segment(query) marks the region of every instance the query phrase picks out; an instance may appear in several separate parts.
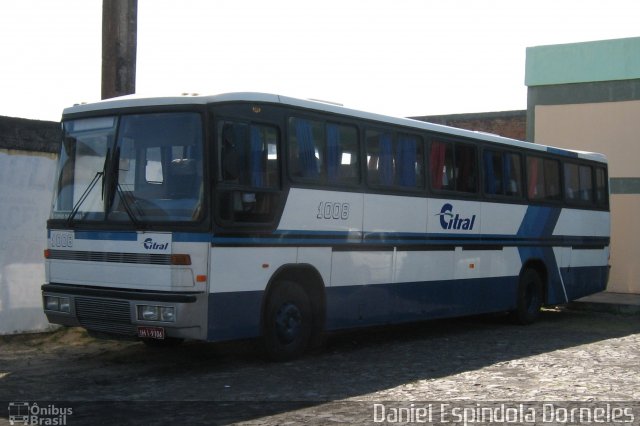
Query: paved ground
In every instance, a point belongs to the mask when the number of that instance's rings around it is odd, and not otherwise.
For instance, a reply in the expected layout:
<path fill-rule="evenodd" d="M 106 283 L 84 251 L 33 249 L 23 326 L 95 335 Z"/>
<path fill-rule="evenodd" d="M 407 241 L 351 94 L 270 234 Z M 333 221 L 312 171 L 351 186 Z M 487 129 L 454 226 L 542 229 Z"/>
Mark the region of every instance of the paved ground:
<path fill-rule="evenodd" d="M 294 362 L 276 364 L 263 361 L 250 342 L 227 344 L 189 343 L 176 348 L 153 350 L 139 343 L 94 340 L 77 328 L 46 335 L 0 337 L 0 424 L 8 423 L 9 402 L 26 402 L 50 409 L 49 418 L 65 408 L 73 409 L 65 419 L 66 424 L 186 424 L 246 422 L 252 424 L 331 424 L 370 423 L 381 419 L 394 422 L 395 407 L 404 407 L 410 416 L 410 408 L 432 409 L 433 420 L 455 421 L 452 411 L 456 404 L 478 409 L 487 406 L 513 405 L 517 401 L 529 401 L 538 416 L 547 408 L 547 416 L 566 414 L 567 401 L 580 401 L 579 407 L 600 408 L 640 423 L 640 316 L 558 309 L 544 311 L 541 321 L 529 327 L 513 326 L 500 317 L 475 317 L 375 329 L 330 336 L 324 349 Z M 440 402 L 454 405 L 441 407 Z"/>

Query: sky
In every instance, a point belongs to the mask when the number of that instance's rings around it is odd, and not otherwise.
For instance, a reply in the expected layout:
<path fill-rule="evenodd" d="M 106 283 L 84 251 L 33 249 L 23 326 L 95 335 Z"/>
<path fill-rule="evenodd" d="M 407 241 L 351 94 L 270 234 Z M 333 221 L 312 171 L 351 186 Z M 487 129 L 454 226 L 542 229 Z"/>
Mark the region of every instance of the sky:
<path fill-rule="evenodd" d="M 256 91 L 336 102 L 348 107 L 397 116 L 413 116 L 526 109 L 525 65 L 526 47 L 640 36 L 638 0 L 529 0 L 315 0 L 138 0 L 138 35 L 136 93 L 143 95 L 178 95 L 185 92 L 211 94 L 239 91 Z M 100 99 L 102 0 L 24 0 L 0 2 L 0 115 L 58 121 L 65 107 Z"/>

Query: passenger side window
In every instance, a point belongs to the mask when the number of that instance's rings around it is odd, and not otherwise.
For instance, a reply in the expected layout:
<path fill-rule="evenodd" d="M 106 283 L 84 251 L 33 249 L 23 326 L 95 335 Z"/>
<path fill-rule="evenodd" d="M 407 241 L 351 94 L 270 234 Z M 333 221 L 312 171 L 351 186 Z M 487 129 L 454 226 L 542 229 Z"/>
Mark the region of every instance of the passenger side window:
<path fill-rule="evenodd" d="M 369 184 L 375 186 L 397 187 L 411 189 L 424 188 L 423 168 L 423 144 L 422 139 L 416 136 L 407 134 L 394 134 L 390 132 L 368 130 L 366 134 L 367 147 L 367 179 Z"/>
<path fill-rule="evenodd" d="M 572 163 L 564 163 L 564 170 L 565 194 L 565 199 L 570 202 L 581 203 L 590 203 L 593 199 L 593 181 L 591 167 Z"/>
<path fill-rule="evenodd" d="M 289 136 L 288 145 L 290 174 L 293 180 L 347 185 L 360 183 L 359 162 L 359 153 L 357 131 L 355 127 L 336 123 L 317 121 L 293 117 L 289 119 Z"/>
<path fill-rule="evenodd" d="M 475 146 L 459 143 L 452 143 L 437 141 L 432 141 L 430 154 L 431 184 L 432 188 L 436 190 L 449 190 L 467 193 L 477 193 L 477 188 L 478 176 L 477 151 Z"/>
<path fill-rule="evenodd" d="M 484 190 L 486 194 L 493 195 L 503 195 L 513 197 L 520 197 L 522 184 L 522 169 L 520 155 L 512 153 L 489 150 L 485 150 L 483 154 L 484 174 Z"/>
<path fill-rule="evenodd" d="M 534 200 L 546 201 L 553 200 L 559 200 L 561 195 L 560 188 L 560 171 L 558 160 L 545 159 L 541 157 L 527 156 L 527 169 L 528 183 L 527 187 L 529 199 Z"/>
<path fill-rule="evenodd" d="M 435 141 L 431 143 L 430 158 L 431 184 L 432 189 L 439 190 L 455 190 L 455 182 L 453 172 L 453 145 L 449 143 Z"/>
<path fill-rule="evenodd" d="M 595 172 L 595 185 L 595 200 L 597 205 L 602 206 L 608 206 L 608 190 L 607 179 L 605 169 L 600 167 L 596 167 Z"/>

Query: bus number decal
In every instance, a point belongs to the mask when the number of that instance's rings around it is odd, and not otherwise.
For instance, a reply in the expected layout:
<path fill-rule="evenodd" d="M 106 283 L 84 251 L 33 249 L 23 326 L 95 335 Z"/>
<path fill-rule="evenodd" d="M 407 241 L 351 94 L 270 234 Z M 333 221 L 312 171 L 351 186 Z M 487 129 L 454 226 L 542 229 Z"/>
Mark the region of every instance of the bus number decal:
<path fill-rule="evenodd" d="M 332 220 L 348 220 L 350 212 L 350 203 L 327 202 L 323 201 L 318 205 L 317 219 Z"/>
<path fill-rule="evenodd" d="M 74 232 L 56 231 L 51 231 L 50 243 L 50 247 L 55 248 L 73 248 L 74 242 Z"/>

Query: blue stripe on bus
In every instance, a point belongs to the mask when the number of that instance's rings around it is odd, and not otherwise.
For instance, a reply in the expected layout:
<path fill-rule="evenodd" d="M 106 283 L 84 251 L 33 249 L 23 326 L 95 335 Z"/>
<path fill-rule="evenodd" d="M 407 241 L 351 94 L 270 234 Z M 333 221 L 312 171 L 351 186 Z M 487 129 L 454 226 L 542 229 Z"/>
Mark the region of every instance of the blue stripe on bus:
<path fill-rule="evenodd" d="M 329 231 L 315 230 L 294 230 L 288 229 L 286 230 L 276 230 L 272 233 L 275 235 L 280 235 L 284 236 L 293 235 L 299 236 L 300 235 L 317 235 L 339 237 L 352 237 L 355 235 L 360 236 L 362 232 L 358 231 L 337 231 L 333 230 Z"/>
<path fill-rule="evenodd" d="M 547 303 L 552 304 L 560 304 L 568 302 L 566 299 L 560 275 L 557 261 L 552 247 L 519 247 L 518 250 L 523 265 L 530 260 L 538 260 L 542 261 L 547 271 Z"/>
<path fill-rule="evenodd" d="M 470 279 L 331 287 L 326 287 L 326 319 L 325 330 L 329 331 L 375 325 L 381 325 L 512 310 L 516 307 L 518 276 Z M 208 340 L 215 341 L 257 337 L 262 333 L 260 319 L 264 291 L 209 293 L 208 328 Z M 588 267 L 563 268 L 562 272 L 567 286 L 567 292 L 571 300 L 606 289 L 607 266 Z M 559 302 L 547 301 L 552 304 Z"/>
<path fill-rule="evenodd" d="M 214 236 L 211 243 L 215 246 L 328 246 L 352 248 L 356 251 L 359 246 L 377 246 L 382 247 L 405 246 L 440 246 L 444 245 L 453 246 L 493 245 L 500 246 L 574 246 L 578 247 L 589 246 L 596 248 L 602 248 L 610 243 L 609 237 L 567 236 L 506 236 L 484 235 L 475 236 L 467 235 L 459 235 L 455 237 L 446 237 L 435 234 L 425 234 L 418 238 L 407 239 L 403 238 L 396 238 L 392 233 L 384 237 L 357 239 L 321 238 L 306 236 L 289 235 L 285 237 L 261 236 L 250 235 L 244 236 Z"/>
<path fill-rule="evenodd" d="M 565 295 L 556 257 L 552 247 L 541 247 L 539 243 L 538 246 L 519 246 L 518 250 L 521 261 L 523 265 L 530 260 L 538 260 L 542 261 L 547 269 L 548 280 L 547 297 L 547 302 L 551 304 L 567 302 Z M 561 212 L 561 208 L 540 206 L 528 206 L 527 210 L 517 234 L 520 237 L 528 237 L 542 239 L 551 238 Z"/>
<path fill-rule="evenodd" d="M 74 234 L 75 239 L 84 240 L 94 240 L 117 241 L 137 241 L 137 232 L 133 231 L 88 231 L 76 230 Z M 212 238 L 210 233 L 173 232 L 171 235 L 174 242 L 210 242 Z"/>
<path fill-rule="evenodd" d="M 261 333 L 260 322 L 261 309 L 262 310 L 263 291 L 246 291 L 240 292 L 210 293 L 208 303 L 207 339 L 211 341 L 219 341 L 258 337 Z"/>
<path fill-rule="evenodd" d="M 211 233 L 200 233 L 178 232 L 174 232 L 172 235 L 172 242 L 211 242 L 212 238 Z"/>
<path fill-rule="evenodd" d="M 609 266 L 588 266 L 584 267 L 578 267 L 560 268 L 569 300 L 574 300 L 584 296 L 603 291 L 606 289 L 606 284 L 608 280 L 609 270 Z"/>
<path fill-rule="evenodd" d="M 551 237 L 552 235 L 561 212 L 561 208 L 540 206 L 528 206 L 525 214 L 516 235 L 519 237 L 528 237 L 532 238 Z"/>
<path fill-rule="evenodd" d="M 115 231 L 84 231 L 76 230 L 74 234 L 74 239 L 85 240 L 97 240 L 120 241 L 137 241 L 137 233 L 134 231 L 121 231 L 123 232 Z"/>
<path fill-rule="evenodd" d="M 243 246 L 247 245 L 254 246 L 277 246 L 281 245 L 310 246 L 327 246 L 349 244 L 359 244 L 362 240 L 357 240 L 349 242 L 348 240 L 340 239 L 314 238 L 312 239 L 302 237 L 298 238 L 289 238 L 259 237 L 254 236 L 240 237 L 226 237 L 214 236 L 212 242 L 213 245 L 218 245 L 225 246 L 229 245 L 234 246 Z"/>
<path fill-rule="evenodd" d="M 514 309 L 517 289 L 517 277 L 493 277 L 491 278 L 403 283 L 326 287 L 326 320 L 325 329 L 329 331 L 371 325 L 396 323 Z M 210 293 L 209 298 L 208 325 L 208 339 L 214 341 L 256 337 L 261 333 L 260 315 L 263 301 L 264 291 Z M 250 311 L 253 315 L 247 315 Z"/>
<path fill-rule="evenodd" d="M 580 156 L 577 152 L 574 152 L 566 150 L 553 147 L 547 147 L 546 150 L 549 153 L 560 155 L 568 157 L 577 158 Z"/>
<path fill-rule="evenodd" d="M 610 237 L 586 236 L 555 236 L 549 235 L 555 222 L 535 220 L 531 226 L 536 235 L 527 235 L 522 226 L 519 235 L 502 235 L 488 234 L 484 235 L 454 234 L 383 233 L 367 234 L 361 238 L 352 237 L 342 238 L 335 236 L 331 238 L 331 234 L 324 232 L 305 231 L 301 233 L 295 233 L 291 231 L 286 234 L 276 236 L 272 234 L 263 235 L 229 236 L 212 235 L 208 233 L 194 233 L 176 232 L 171 235 L 174 242 L 210 242 L 221 245 L 233 244 L 238 245 L 279 245 L 283 244 L 311 246 L 322 245 L 348 245 L 356 247 L 362 243 L 370 245 L 474 245 L 484 245 L 489 244 L 510 246 L 551 245 L 573 245 L 577 246 L 590 245 L 609 245 Z M 98 231 L 75 231 L 75 238 L 83 240 L 137 241 L 137 232 Z M 540 231 L 548 227 L 548 231 Z M 541 226 L 540 223 L 549 223 Z"/>

